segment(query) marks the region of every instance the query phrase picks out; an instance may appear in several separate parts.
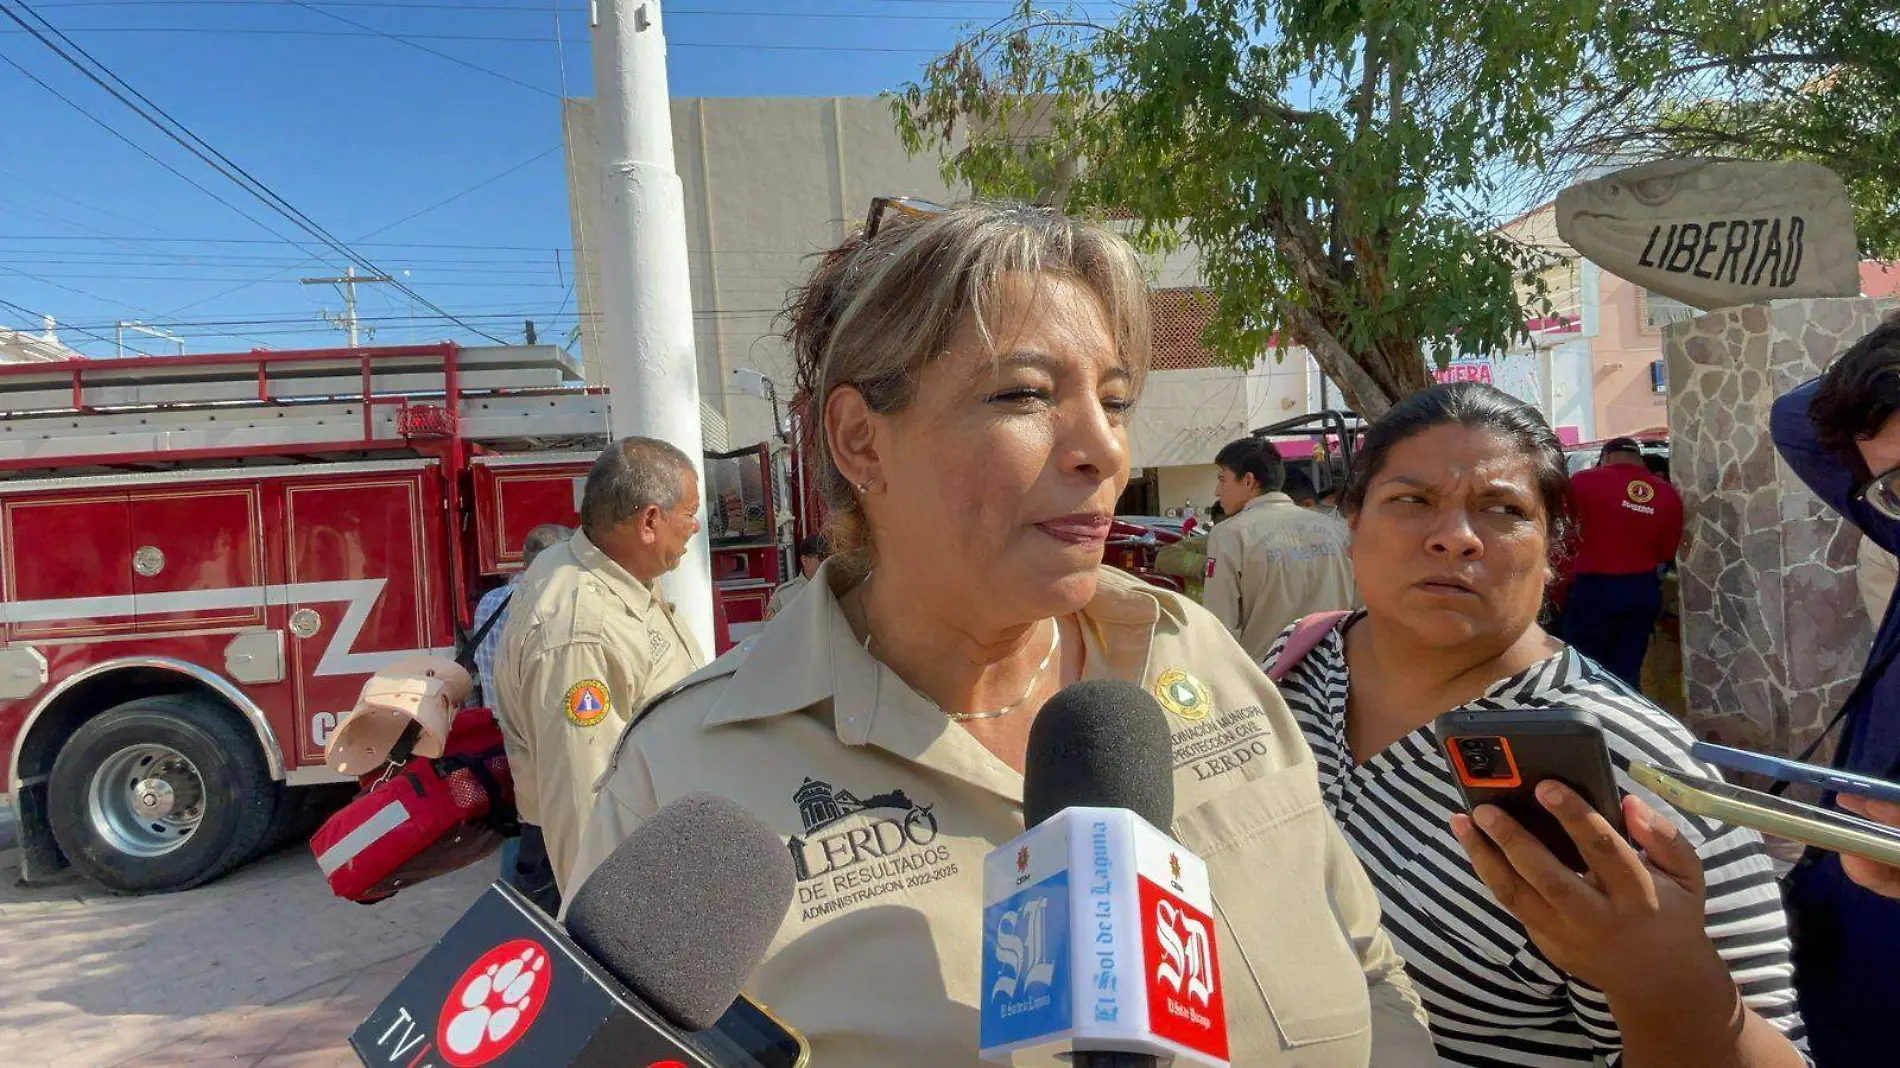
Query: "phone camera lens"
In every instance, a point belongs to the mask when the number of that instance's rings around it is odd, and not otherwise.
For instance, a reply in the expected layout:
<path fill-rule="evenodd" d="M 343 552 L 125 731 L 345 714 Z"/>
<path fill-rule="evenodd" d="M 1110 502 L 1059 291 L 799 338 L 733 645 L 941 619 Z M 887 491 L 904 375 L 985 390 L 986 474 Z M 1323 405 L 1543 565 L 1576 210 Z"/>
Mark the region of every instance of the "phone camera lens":
<path fill-rule="evenodd" d="M 1469 738 L 1459 740 L 1460 751 L 1467 773 L 1476 778 L 1492 778 L 1498 769 L 1501 750 L 1495 739 Z"/>

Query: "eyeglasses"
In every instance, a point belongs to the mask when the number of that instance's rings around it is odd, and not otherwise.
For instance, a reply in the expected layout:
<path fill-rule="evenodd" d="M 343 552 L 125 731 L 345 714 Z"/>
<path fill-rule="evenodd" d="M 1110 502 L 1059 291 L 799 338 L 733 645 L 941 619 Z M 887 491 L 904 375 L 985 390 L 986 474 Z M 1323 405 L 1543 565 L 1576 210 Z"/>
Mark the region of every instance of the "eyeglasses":
<path fill-rule="evenodd" d="M 894 197 L 881 196 L 873 198 L 864 229 L 864 241 L 874 238 L 886 218 L 894 214 L 914 219 L 930 218 L 947 212 L 949 208 L 920 198 L 904 196 Z"/>
<path fill-rule="evenodd" d="M 1888 519 L 1900 521 L 1900 467 L 1895 467 L 1876 475 L 1856 490 L 1855 497 L 1863 502 L 1875 512 Z"/>

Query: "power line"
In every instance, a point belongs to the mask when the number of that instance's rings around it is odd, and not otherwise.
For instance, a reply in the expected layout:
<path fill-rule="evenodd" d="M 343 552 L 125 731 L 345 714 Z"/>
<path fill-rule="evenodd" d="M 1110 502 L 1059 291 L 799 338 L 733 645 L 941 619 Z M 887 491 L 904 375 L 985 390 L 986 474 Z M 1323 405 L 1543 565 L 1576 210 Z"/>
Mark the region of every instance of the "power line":
<path fill-rule="evenodd" d="M 91 236 L 56 234 L 0 234 L 0 241 L 89 241 L 108 240 L 119 242 L 230 244 L 297 244 L 290 239 L 282 238 L 275 241 L 257 238 L 175 237 L 159 237 L 120 235 Z M 544 252 L 549 251 L 572 252 L 568 248 L 561 246 L 539 245 L 530 246 L 477 244 L 446 242 L 411 242 L 365 241 L 359 240 L 356 244 L 392 248 L 428 248 L 476 250 Z M 720 250 L 738 252 L 763 252 L 767 250 Z"/>
<path fill-rule="evenodd" d="M 524 168 L 554 152 L 560 146 L 553 146 L 523 161 L 446 198 L 363 235 L 358 241 L 378 235 L 457 200 L 481 189 Z M 275 272 L 268 276 L 211 295 L 173 309 L 172 315 L 236 293 L 297 270 L 303 269 L 318 261 L 313 258 Z M 406 285 L 384 271 L 373 271 L 378 275 L 390 277 L 392 285 L 415 301 L 426 304 Z"/>
<path fill-rule="evenodd" d="M 288 313 L 280 316 L 237 319 L 165 321 L 161 324 L 169 329 L 194 330 L 215 327 L 304 327 L 310 332 L 329 332 L 329 324 L 306 313 Z M 696 319 L 751 318 L 777 314 L 781 309 L 773 308 L 702 310 L 693 313 Z M 532 308 L 514 311 L 465 313 L 465 317 L 483 321 L 507 321 L 535 317 L 540 313 Z M 364 323 L 444 320 L 443 315 L 417 313 L 359 317 L 359 321 Z M 575 318 L 596 319 L 602 314 L 597 311 L 579 312 L 562 312 L 554 318 Z"/>
<path fill-rule="evenodd" d="M 364 239 L 379 235 L 481 190 L 534 164 L 560 150 L 562 146 L 558 144 L 549 147 L 527 158 L 460 191 L 415 211 L 364 235 Z"/>
<path fill-rule="evenodd" d="M 285 243 L 309 253 L 308 247 L 284 235 L 176 168 L 127 136 L 86 108 L 65 95 L 6 55 L 0 53 L 0 60 L 104 130 L 109 134 L 178 178 Z M 11 10 L 5 12 L 13 18 Z"/>
<path fill-rule="evenodd" d="M 388 274 L 348 247 L 270 188 L 201 138 L 79 46 L 22 0 L 12 0 L 101 72 L 95 73 L 21 17 L 5 0 L 0 0 L 0 10 L 52 51 L 166 135 L 273 209 L 339 252 L 374 274 Z M 401 282 L 393 282 L 396 287 L 424 306 L 437 310 L 433 304 Z M 152 110 L 146 111 L 101 78 L 101 73 Z M 500 344 L 502 339 L 469 327 L 474 332 Z M 207 156 L 207 152 L 226 166 L 222 167 Z M 151 112 L 163 117 L 162 123 Z"/>
<path fill-rule="evenodd" d="M 386 32 L 302 0 L 287 0 L 290 4 L 324 17 L 352 26 L 471 70 L 481 73 L 546 96 L 560 98 L 551 91 L 442 51 L 427 46 L 414 39 Z"/>
<path fill-rule="evenodd" d="M 0 241 L 87 241 L 144 242 L 150 243 L 175 242 L 213 244 L 296 244 L 288 239 L 271 240 L 254 238 L 217 238 L 205 237 L 171 238 L 114 235 L 98 237 L 83 235 L 16 235 L 0 234 Z M 543 252 L 555 251 L 571 254 L 573 250 L 569 247 L 545 245 L 498 245 L 445 242 L 383 242 L 359 240 L 356 244 L 387 248 L 429 248 L 438 249 Z M 724 248 L 693 247 L 689 252 L 727 255 L 804 257 L 821 249 L 805 250 Z"/>
<path fill-rule="evenodd" d="M 24 316 L 30 322 L 44 322 L 52 317 L 33 311 L 0 297 L 0 305 L 12 310 L 17 314 Z M 113 343 L 111 340 L 82 327 L 68 325 L 64 328 L 87 335 L 107 344 Z"/>
<path fill-rule="evenodd" d="M 43 278 L 106 279 L 124 281 L 207 282 L 244 282 L 246 288 L 273 280 L 276 275 L 260 279 L 222 276 L 141 275 L 63 272 L 48 274 Z M 438 287 L 481 288 L 563 288 L 563 283 L 553 282 L 491 281 L 433 282 Z M 293 266 L 276 273 L 287 273 L 300 268 Z M 0 269 L 7 269 L 4 264 L 0 264 Z"/>
<path fill-rule="evenodd" d="M 406 41 L 447 41 L 519 44 L 556 44 L 553 38 L 510 35 L 441 34 L 437 33 L 392 34 L 379 31 L 364 32 L 247 27 L 87 27 L 75 29 L 71 32 L 83 35 L 112 34 L 143 34 L 273 36 L 331 38 L 389 38 Z M 681 41 L 668 40 L 668 48 L 729 49 L 840 53 L 880 53 L 938 55 L 942 49 L 874 46 Z M 0 30 L 0 35 L 19 31 Z"/>
<path fill-rule="evenodd" d="M 757 17 L 817 19 L 856 19 L 953 22 L 968 19 L 966 15 L 887 12 L 769 11 L 681 6 L 667 8 L 666 16 Z M 396 0 L 324 0 L 316 6 L 330 8 L 385 9 L 391 10 L 510 13 L 547 11 L 547 7 L 524 4 L 413 3 Z M 142 0 L 134 4 L 126 0 L 68 0 L 64 2 L 43 2 L 38 6 L 48 9 L 112 7 L 122 9 L 129 7 L 279 7 L 284 0 Z M 1013 6 L 1018 0 L 950 0 L 957 6 Z M 562 6 L 557 3 L 554 8 L 559 14 L 584 15 L 589 9 L 585 6 Z M 886 0 L 887 3 L 919 3 L 923 0 Z"/>
<path fill-rule="evenodd" d="M 145 220 L 137 219 L 127 216 L 77 200 L 56 190 L 41 186 L 5 168 L 0 168 L 0 176 L 4 176 L 21 185 L 65 202 L 79 208 L 154 231 L 159 234 L 170 236 L 177 236 L 174 232 L 155 225 Z M 104 233 L 91 227 L 81 225 L 82 229 L 92 230 L 96 233 Z"/>

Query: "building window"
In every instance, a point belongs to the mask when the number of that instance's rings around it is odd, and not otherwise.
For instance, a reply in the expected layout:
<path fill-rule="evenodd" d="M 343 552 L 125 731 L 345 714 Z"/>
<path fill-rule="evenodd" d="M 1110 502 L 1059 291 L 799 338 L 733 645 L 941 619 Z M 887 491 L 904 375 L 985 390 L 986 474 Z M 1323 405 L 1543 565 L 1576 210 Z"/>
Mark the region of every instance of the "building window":
<path fill-rule="evenodd" d="M 1687 321 L 1701 314 L 1700 310 L 1646 288 L 1638 288 L 1638 294 L 1643 334 L 1648 335 L 1658 334 L 1668 324 Z"/>
<path fill-rule="evenodd" d="M 1653 393 L 1660 394 L 1668 393 L 1668 381 L 1667 364 L 1665 360 L 1655 360 L 1650 365 L 1650 376 Z"/>

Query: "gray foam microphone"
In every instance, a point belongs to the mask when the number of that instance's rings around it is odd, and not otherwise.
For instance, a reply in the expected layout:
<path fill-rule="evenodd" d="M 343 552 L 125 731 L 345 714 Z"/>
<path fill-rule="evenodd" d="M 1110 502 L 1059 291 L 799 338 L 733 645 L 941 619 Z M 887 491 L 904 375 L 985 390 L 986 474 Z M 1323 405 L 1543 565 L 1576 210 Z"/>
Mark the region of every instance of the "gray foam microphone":
<path fill-rule="evenodd" d="M 790 855 L 777 835 L 757 817 L 723 796 L 690 794 L 667 805 L 623 842 L 578 889 L 568 907 L 566 925 L 575 943 L 674 1025 L 693 1032 L 710 1028 L 731 1005 L 786 917 L 796 880 Z"/>

